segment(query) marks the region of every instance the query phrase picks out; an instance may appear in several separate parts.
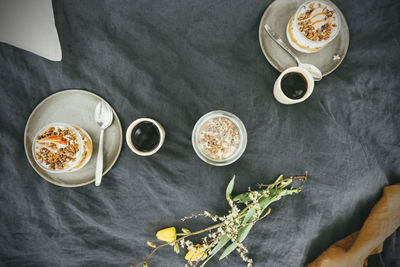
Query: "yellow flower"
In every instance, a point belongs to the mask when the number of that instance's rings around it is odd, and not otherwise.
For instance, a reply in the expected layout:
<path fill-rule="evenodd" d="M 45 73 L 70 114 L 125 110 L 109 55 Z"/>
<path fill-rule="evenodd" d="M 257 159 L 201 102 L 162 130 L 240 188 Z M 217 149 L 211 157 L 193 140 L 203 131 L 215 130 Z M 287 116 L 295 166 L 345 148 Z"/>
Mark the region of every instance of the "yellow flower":
<path fill-rule="evenodd" d="M 172 242 L 176 240 L 176 231 L 175 227 L 172 227 L 164 229 L 158 231 L 156 234 L 157 239 L 168 242 Z"/>
<path fill-rule="evenodd" d="M 207 258 L 207 255 L 205 251 L 201 251 L 200 249 L 200 245 L 198 244 L 197 244 L 194 249 L 188 251 L 186 255 L 185 256 L 185 260 L 192 261 L 198 261 L 203 260 Z"/>

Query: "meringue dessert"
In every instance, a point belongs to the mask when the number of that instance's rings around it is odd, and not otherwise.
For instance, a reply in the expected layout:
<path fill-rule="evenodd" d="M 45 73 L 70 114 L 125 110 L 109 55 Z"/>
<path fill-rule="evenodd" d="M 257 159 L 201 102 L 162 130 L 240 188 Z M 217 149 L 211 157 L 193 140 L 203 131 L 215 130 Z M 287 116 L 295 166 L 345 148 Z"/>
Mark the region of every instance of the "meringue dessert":
<path fill-rule="evenodd" d="M 46 126 L 37 133 L 33 142 L 32 150 L 36 163 L 46 171 L 60 173 L 70 171 L 75 171 L 83 167 L 90 159 L 93 149 L 92 140 L 86 131 L 79 127 L 64 123 L 53 123 Z"/>
<path fill-rule="evenodd" d="M 313 53 L 319 51 L 335 38 L 340 29 L 340 17 L 336 10 L 327 3 L 322 1 L 310 1 L 303 4 L 291 18 L 288 23 L 286 32 L 288 40 L 292 47 L 296 49 L 297 51 L 305 53 Z"/>

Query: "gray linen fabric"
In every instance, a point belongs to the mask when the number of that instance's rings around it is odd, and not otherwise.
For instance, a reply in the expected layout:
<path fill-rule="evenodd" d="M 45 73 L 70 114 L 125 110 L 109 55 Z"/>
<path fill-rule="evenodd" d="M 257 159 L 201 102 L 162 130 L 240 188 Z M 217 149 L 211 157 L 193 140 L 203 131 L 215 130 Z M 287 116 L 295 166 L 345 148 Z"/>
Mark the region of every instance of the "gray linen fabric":
<path fill-rule="evenodd" d="M 369 1 L 335 1 L 346 16 L 350 28 L 351 40 L 347 57 L 337 70 L 317 84 L 313 94 L 305 103 L 289 106 L 278 104 L 272 96 L 272 86 L 279 73 L 264 58 L 258 43 L 258 25 L 262 14 L 271 1 L 266 0 L 194 1 L 54 1 L 54 12 L 63 52 L 63 62 L 53 62 L 5 44 L 0 45 L 0 266 L 132 266 L 145 257 L 150 250 L 145 241 L 154 240 L 157 229 L 174 225 L 197 229 L 211 222 L 202 219 L 185 223 L 178 221 L 181 217 L 206 210 L 221 215 L 229 209 L 224 197 L 224 189 L 234 173 L 238 177 L 234 193 L 239 193 L 259 182 L 270 183 L 281 173 L 292 175 L 309 171 L 309 179 L 300 195 L 290 196 L 273 205 L 271 215 L 256 225 L 244 242 L 257 266 L 302 266 L 316 257 L 334 242 L 359 229 L 374 204 L 380 197 L 383 186 L 400 181 L 400 79 L 399 0 Z M 48 183 L 37 175 L 27 161 L 23 146 L 24 127 L 30 113 L 39 102 L 50 94 L 69 88 L 82 88 L 100 95 L 112 104 L 119 116 L 124 129 L 136 118 L 147 116 L 160 121 L 166 129 L 166 143 L 155 156 L 140 157 L 132 153 L 125 143 L 116 165 L 103 179 L 102 187 L 61 188 Z M 248 130 L 248 147 L 240 160 L 227 167 L 213 167 L 202 162 L 195 154 L 191 145 L 191 131 L 197 119 L 205 113 L 216 109 L 228 110 L 241 118 Z M 389 239 L 389 244 L 382 255 L 376 258 L 376 266 L 400 266 L 398 233 Z M 157 252 L 149 262 L 149 266 L 184 266 L 183 255 L 176 256 L 170 247 Z M 211 260 L 209 266 L 245 266 L 238 254 L 234 253 L 225 261 Z"/>

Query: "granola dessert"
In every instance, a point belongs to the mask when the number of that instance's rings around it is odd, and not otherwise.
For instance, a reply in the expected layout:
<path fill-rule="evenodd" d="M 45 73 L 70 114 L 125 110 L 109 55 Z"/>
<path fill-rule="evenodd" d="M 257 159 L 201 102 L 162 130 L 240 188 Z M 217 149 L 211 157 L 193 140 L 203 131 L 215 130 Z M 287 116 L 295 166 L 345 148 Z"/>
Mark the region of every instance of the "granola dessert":
<path fill-rule="evenodd" d="M 201 152 L 207 157 L 214 160 L 224 160 L 229 158 L 233 156 L 237 150 L 239 146 L 240 142 L 240 136 L 239 131 L 236 125 L 229 119 L 225 117 L 216 117 L 210 119 L 204 123 L 201 127 L 199 131 L 198 137 L 198 142 Z"/>
<path fill-rule="evenodd" d="M 287 38 L 292 46 L 298 51 L 306 53 L 312 53 L 320 50 L 335 38 L 340 28 L 340 18 L 336 10 L 327 3 L 322 1 L 310 1 L 303 4 L 291 18 L 288 23 L 287 28 Z"/>
<path fill-rule="evenodd" d="M 36 161 L 44 170 L 51 172 L 59 172 L 74 171 L 79 169 L 85 165 L 90 159 L 92 152 L 92 142 L 87 132 L 77 126 L 61 123 L 55 123 L 48 125 L 38 132 L 33 142 L 33 154 Z"/>

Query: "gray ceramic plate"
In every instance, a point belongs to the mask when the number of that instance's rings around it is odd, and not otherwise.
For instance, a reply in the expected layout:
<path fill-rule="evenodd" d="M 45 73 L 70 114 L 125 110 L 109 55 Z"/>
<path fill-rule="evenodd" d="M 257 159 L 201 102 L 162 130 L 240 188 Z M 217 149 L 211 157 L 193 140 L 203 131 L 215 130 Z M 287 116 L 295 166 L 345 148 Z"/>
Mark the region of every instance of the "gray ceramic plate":
<path fill-rule="evenodd" d="M 271 3 L 262 16 L 259 28 L 259 40 L 263 53 L 271 65 L 280 72 L 286 69 L 297 65 L 294 59 L 277 44 L 273 41 L 264 28 L 264 24 L 268 24 L 274 31 L 278 33 L 283 40 L 291 47 L 286 36 L 286 27 L 289 20 L 296 11 L 299 6 L 303 4 L 307 0 L 276 0 Z M 325 47 L 318 52 L 309 54 L 299 52 L 292 48 L 293 52 L 297 55 L 302 63 L 309 63 L 318 67 L 324 76 L 329 74 L 339 66 L 343 60 L 347 52 L 349 44 L 349 31 L 347 23 L 344 16 L 338 7 L 331 2 L 327 1 L 335 8 L 337 9 L 341 19 L 341 28 L 338 36 Z M 332 59 L 335 55 L 339 55 L 340 59 L 336 60 Z"/>
<path fill-rule="evenodd" d="M 29 118 L 25 128 L 24 141 L 25 151 L 30 163 L 34 169 L 41 177 L 54 184 L 66 187 L 74 187 L 86 185 L 95 181 L 95 169 L 100 130 L 94 119 L 94 112 L 96 104 L 104 99 L 90 92 L 82 90 L 66 90 L 51 95 L 45 99 L 34 109 Z M 92 139 L 93 143 L 93 153 L 89 162 L 81 169 L 77 171 L 57 174 L 47 172 L 37 165 L 33 157 L 32 152 L 32 141 L 36 133 L 44 126 L 53 122 L 61 122 L 68 123 L 79 126 L 88 132 Z M 117 115 L 113 109 L 114 117 L 112 125 L 105 131 L 104 138 L 104 174 L 110 170 L 116 161 L 120 153 L 123 139 L 121 124 Z"/>

